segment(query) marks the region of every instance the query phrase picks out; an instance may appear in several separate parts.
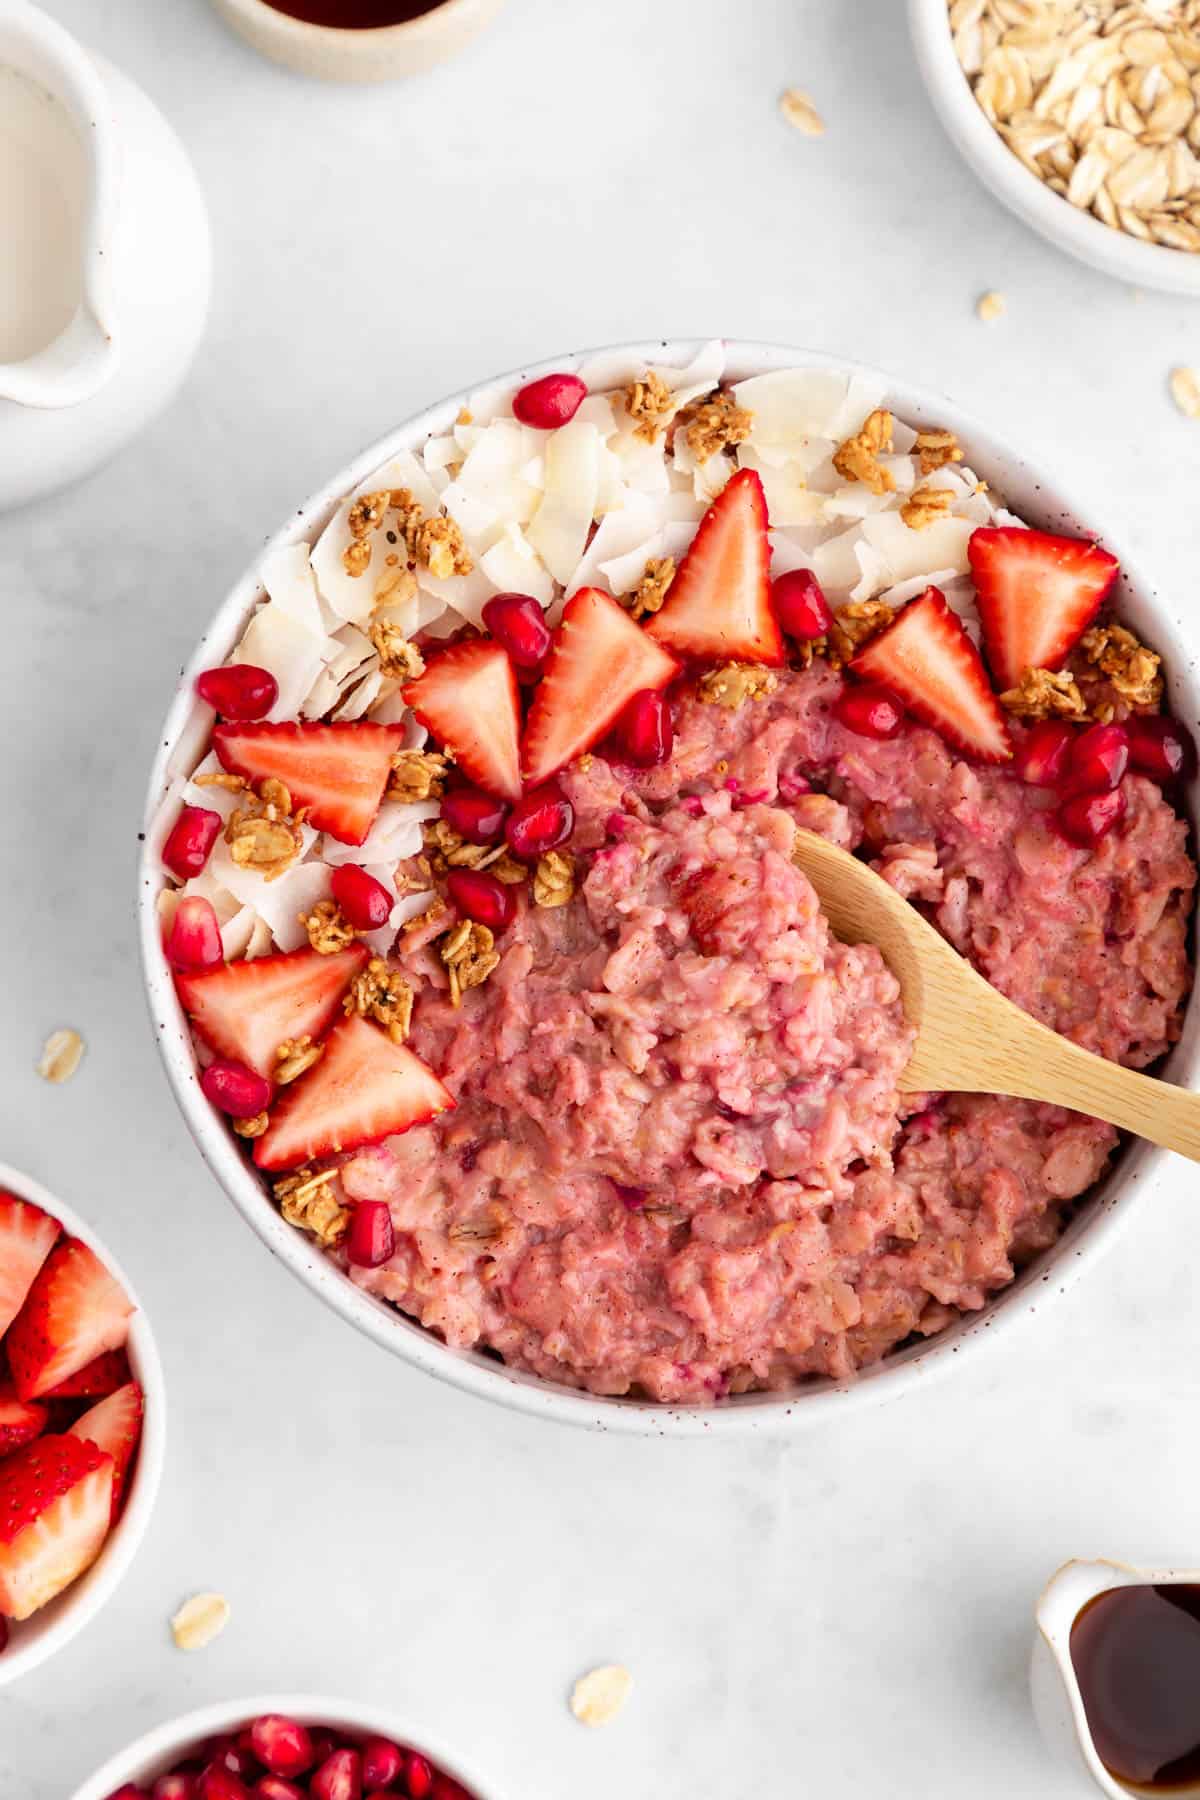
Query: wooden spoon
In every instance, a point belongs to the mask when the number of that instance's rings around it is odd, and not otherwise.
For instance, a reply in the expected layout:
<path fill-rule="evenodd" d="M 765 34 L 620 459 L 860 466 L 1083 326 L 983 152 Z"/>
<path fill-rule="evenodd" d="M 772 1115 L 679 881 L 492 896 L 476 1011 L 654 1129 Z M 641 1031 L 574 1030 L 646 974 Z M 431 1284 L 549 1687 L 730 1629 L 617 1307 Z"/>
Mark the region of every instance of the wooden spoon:
<path fill-rule="evenodd" d="M 1016 1096 L 1064 1106 L 1101 1119 L 1200 1162 L 1200 1095 L 1124 1068 L 1081 1048 L 1033 1019 L 989 984 L 906 900 L 864 863 L 819 835 L 797 828 L 792 859 L 813 884 L 834 934 L 847 944 L 875 943 L 900 984 L 904 1012 L 918 1033 L 914 1051 L 898 1082 L 902 1091 L 978 1092 Z"/>

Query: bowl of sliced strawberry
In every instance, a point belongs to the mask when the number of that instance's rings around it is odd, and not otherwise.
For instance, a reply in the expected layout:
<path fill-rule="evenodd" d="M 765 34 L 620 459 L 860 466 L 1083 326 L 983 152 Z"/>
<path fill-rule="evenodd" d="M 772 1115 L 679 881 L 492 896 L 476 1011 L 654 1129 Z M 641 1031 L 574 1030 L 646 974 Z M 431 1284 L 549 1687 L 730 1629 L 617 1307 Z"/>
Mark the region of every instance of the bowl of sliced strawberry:
<path fill-rule="evenodd" d="M 84 1628 L 118 1584 L 146 1529 L 160 1480 L 164 1442 L 163 1382 L 154 1339 L 125 1277 L 89 1225 L 29 1178 L 0 1165 L 0 1687 L 32 1669 Z"/>
<path fill-rule="evenodd" d="M 458 1758 L 432 1744 L 425 1734 L 412 1734 L 384 1710 L 335 1699 L 272 1696 L 208 1707 L 155 1728 L 114 1757 L 78 1789 L 72 1800 L 291 1800 L 475 1800 L 497 1800 L 496 1789 L 467 1776 Z"/>
<path fill-rule="evenodd" d="M 893 1392 L 1030 1309 L 1032 1286 L 1077 1270 L 1108 1240 L 1157 1154 L 1084 1117 L 1006 1096 L 904 1094 L 909 1027 L 878 953 L 838 942 L 790 852 L 797 826 L 823 833 L 868 860 L 1005 993 L 1066 1036 L 1117 1061 L 1190 1080 L 1198 1055 L 1188 940 L 1196 875 L 1189 826 L 1200 698 L 1170 608 L 1060 484 L 941 398 L 853 364 L 758 345 L 646 345 L 562 360 L 440 403 L 372 448 L 298 512 L 223 604 L 184 677 L 152 776 L 141 884 L 142 943 L 153 1017 L 176 1094 L 205 1157 L 260 1236 L 337 1312 L 400 1356 L 471 1391 L 562 1420 L 636 1431 L 713 1433 L 806 1420 Z"/>

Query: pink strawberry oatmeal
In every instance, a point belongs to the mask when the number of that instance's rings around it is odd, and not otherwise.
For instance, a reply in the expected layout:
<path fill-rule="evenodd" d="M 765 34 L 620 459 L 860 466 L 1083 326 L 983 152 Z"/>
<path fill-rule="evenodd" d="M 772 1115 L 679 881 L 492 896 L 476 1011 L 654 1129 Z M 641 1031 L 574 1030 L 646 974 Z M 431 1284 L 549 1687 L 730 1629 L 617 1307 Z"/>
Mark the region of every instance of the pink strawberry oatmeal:
<path fill-rule="evenodd" d="M 1195 870 L 1173 792 L 1195 767 L 1189 734 L 1163 713 L 1160 662 L 1109 610 L 1118 565 L 1096 544 L 1029 530 L 985 495 L 950 432 L 905 428 L 869 394 L 797 371 L 723 387 L 709 369 L 706 393 L 648 374 L 616 397 L 571 376 L 519 392 L 485 433 L 489 461 L 546 443 L 542 465 L 520 462 L 521 484 L 576 458 L 581 427 L 633 482 L 659 438 L 667 520 L 634 553 L 594 551 L 619 508 L 607 503 L 562 561 L 563 494 L 506 529 L 540 547 L 528 593 L 503 588 L 479 507 L 458 497 L 481 439 L 429 441 L 423 466 L 451 470 L 440 515 L 413 526 L 413 494 L 376 481 L 335 523 L 344 571 L 314 546 L 315 593 L 327 613 L 351 605 L 373 541 L 406 543 L 412 586 L 402 635 L 387 560 L 363 618 L 377 662 L 346 689 L 329 683 L 351 646 L 343 627 L 307 702 L 284 701 L 263 656 L 274 589 L 228 669 L 205 672 L 200 690 L 224 716 L 163 850 L 181 885 L 167 899 L 167 949 L 197 1040 L 204 1089 L 272 1177 L 285 1217 L 314 1235 L 354 1282 L 459 1348 L 485 1349 L 515 1368 L 598 1393 L 692 1404 L 854 1371 L 982 1306 L 1059 1233 L 1118 1145 L 1111 1127 L 1066 1110 L 1002 1097 L 902 1093 L 912 1035 L 879 952 L 835 940 L 790 852 L 797 824 L 862 855 L 1006 995 L 1076 1043 L 1134 1067 L 1153 1065 L 1175 1041 L 1191 979 L 1186 942 Z M 279 879 L 304 905 L 288 914 L 265 885 Z M 653 509 L 629 490 L 621 504 L 649 530 Z M 454 555 L 423 578 L 426 538 Z M 787 487 L 789 431 L 807 476 Z"/>

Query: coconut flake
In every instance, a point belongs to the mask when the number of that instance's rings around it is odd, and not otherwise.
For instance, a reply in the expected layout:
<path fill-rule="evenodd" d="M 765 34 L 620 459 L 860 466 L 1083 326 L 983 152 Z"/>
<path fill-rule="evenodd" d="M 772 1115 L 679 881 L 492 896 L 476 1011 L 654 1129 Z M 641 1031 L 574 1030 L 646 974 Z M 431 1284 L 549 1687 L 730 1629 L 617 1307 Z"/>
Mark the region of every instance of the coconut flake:
<path fill-rule="evenodd" d="M 695 525 L 681 522 L 666 525 L 632 550 L 604 562 L 599 569 L 613 595 L 619 597 L 633 591 L 641 582 L 648 561 L 668 557 L 681 560 L 695 536 Z"/>
<path fill-rule="evenodd" d="M 270 882 L 259 872 L 235 864 L 224 839 L 218 839 L 205 874 L 243 906 L 250 906 L 268 926 L 276 944 L 285 951 L 297 948 L 306 941 L 306 935 L 298 920 L 298 913 L 310 911 L 317 901 L 328 896 L 329 871 L 322 862 L 301 860 Z M 316 842 L 316 834 L 306 825 L 302 830 L 305 856 Z"/>
<path fill-rule="evenodd" d="M 909 578 L 882 591 L 878 597 L 895 611 L 925 591 L 930 585 L 945 591 L 945 585 L 955 579 L 956 570 L 949 568 L 932 570 L 928 574 Z"/>
<path fill-rule="evenodd" d="M 548 606 L 554 595 L 554 581 L 518 524 L 508 524 L 496 542 L 481 558 L 481 566 L 488 579 L 500 592 L 518 592 L 531 595 L 544 607 Z"/>
<path fill-rule="evenodd" d="M 773 525 L 780 528 L 818 523 L 823 519 L 824 497 L 810 490 L 800 463 L 790 462 L 780 467 L 765 465 L 757 468 L 766 499 L 769 517 Z M 759 459 L 752 447 L 742 446 L 746 453 L 740 460 L 743 467 L 755 469 Z"/>
<path fill-rule="evenodd" d="M 350 863 L 395 863 L 408 857 L 420 854 L 423 847 L 422 822 L 440 815 L 440 804 L 437 800 L 412 802 L 385 800 L 363 844 L 358 846 L 344 844 L 326 834 L 319 851 L 324 862 L 334 866 Z"/>
<path fill-rule="evenodd" d="M 565 586 L 565 597 L 585 586 L 608 587 L 602 564 L 635 549 L 653 536 L 659 524 L 659 511 L 647 496 L 635 490 L 628 490 L 623 507 L 607 514 L 601 521 L 574 572 Z M 550 608 L 552 624 L 562 615 L 562 599 Z"/>
<path fill-rule="evenodd" d="M 294 718 L 324 665 L 330 642 L 322 630 L 319 636 L 274 600 L 257 608 L 231 658 L 232 663 L 248 664 L 267 669 L 276 680 L 278 691 L 276 700 L 266 717 L 273 722 Z"/>
<path fill-rule="evenodd" d="M 363 718 L 379 694 L 384 681 L 381 670 L 377 666 L 353 684 L 332 716 L 334 722 L 351 722 Z"/>
<path fill-rule="evenodd" d="M 598 485 L 600 436 L 593 424 L 572 422 L 549 435 L 545 448 L 546 484 L 542 499 L 525 534 L 554 578 L 564 584 L 570 580 L 582 556 L 593 522 Z"/>
<path fill-rule="evenodd" d="M 951 516 L 939 519 L 921 531 L 911 530 L 895 510 L 867 518 L 862 525 L 863 536 L 883 560 L 886 586 L 917 576 L 928 577 L 931 571 L 952 568 L 956 574 L 968 569 L 967 544 L 975 528 L 970 521 Z"/>

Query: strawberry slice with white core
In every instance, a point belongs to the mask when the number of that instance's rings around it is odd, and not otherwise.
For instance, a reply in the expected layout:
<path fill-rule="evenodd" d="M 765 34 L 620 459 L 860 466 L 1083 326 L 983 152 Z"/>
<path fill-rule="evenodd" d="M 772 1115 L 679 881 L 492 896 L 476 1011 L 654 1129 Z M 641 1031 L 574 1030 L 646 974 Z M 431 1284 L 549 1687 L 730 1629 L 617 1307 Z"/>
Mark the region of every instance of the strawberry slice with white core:
<path fill-rule="evenodd" d="M 864 680 L 881 683 L 899 697 L 912 715 L 935 729 L 956 748 L 986 762 L 1004 762 L 1013 755 L 1004 713 L 991 689 L 980 655 L 958 615 L 951 609 L 940 591 L 932 587 L 902 610 L 891 626 L 870 641 L 849 665 L 852 673 Z"/>
<path fill-rule="evenodd" d="M 711 662 L 744 661 L 780 666 L 785 662 L 785 645 L 770 603 L 768 509 L 761 481 L 755 470 L 743 469 L 733 476 L 701 521 L 695 537 L 667 593 L 665 603 L 646 625 L 649 635 L 672 651 Z"/>
<path fill-rule="evenodd" d="M 454 1105 L 452 1097 L 434 1073 L 408 1049 L 393 1042 L 378 1026 L 352 1014 L 330 1032 L 322 1059 L 283 1092 L 272 1113 L 268 1131 L 254 1143 L 254 1160 L 259 1167 L 272 1171 L 289 1169 L 317 1158 L 371 1144 L 420 1124 Z"/>
<path fill-rule="evenodd" d="M 1115 558 L 1094 543 L 1016 527 L 976 529 L 968 543 L 968 556 L 976 588 L 985 654 L 995 680 L 1001 691 L 1017 687 L 1026 668 L 1059 669 L 1093 619 L 1115 583 L 1120 567 Z"/>
<path fill-rule="evenodd" d="M 60 1235 L 61 1226 L 40 1208 L 0 1189 L 0 1338 L 5 1333 L 22 1306 L 37 1274 Z"/>
<path fill-rule="evenodd" d="M 520 701 L 514 669 L 504 648 L 497 643 L 477 640 L 453 645 L 431 661 L 423 674 L 403 687 L 403 698 L 419 720 L 451 755 L 465 776 L 488 793 L 512 801 L 521 793 L 519 745 L 520 727 Z"/>
<path fill-rule="evenodd" d="M 541 683 L 536 689 L 522 744 L 522 762 L 527 785 L 537 787 L 604 736 L 633 697 L 646 690 L 661 690 L 680 672 L 677 660 L 657 645 L 616 600 L 594 588 L 582 588 L 568 599 Z"/>
<path fill-rule="evenodd" d="M 69 1435 L 41 1437 L 0 1464 L 0 1613 L 16 1620 L 26 1619 L 62 1591 L 91 1565 L 100 1551 L 110 1527 L 114 1465 L 111 1457 L 94 1445 Z"/>
<path fill-rule="evenodd" d="M 39 1399 L 102 1353 L 125 1345 L 133 1307 L 121 1286 L 86 1243 L 68 1237 L 55 1247 L 39 1272 L 21 1310 L 7 1334 L 6 1346 L 13 1385 L 21 1400 Z"/>
<path fill-rule="evenodd" d="M 378 813 L 394 756 L 403 744 L 403 728 L 366 722 L 329 723 L 284 721 L 273 723 L 225 723 L 215 726 L 211 743 L 224 769 L 257 783 L 265 779 L 277 779 L 287 787 L 294 806 L 307 808 L 310 825 L 345 843 L 357 846 L 365 840 Z"/>
<path fill-rule="evenodd" d="M 140 1439 L 144 1410 L 144 1400 L 141 1388 L 136 1382 L 130 1382 L 83 1414 L 69 1429 L 69 1434 L 92 1444 L 112 1457 L 114 1468 L 111 1509 L 114 1522 L 121 1506 L 131 1464 Z"/>
<path fill-rule="evenodd" d="M 357 942 L 342 951 L 325 956 L 310 948 L 232 963 L 213 970 L 176 976 L 180 999 L 198 1035 L 220 1056 L 240 1062 L 267 1080 L 272 1078 L 277 1047 L 284 1041 L 308 1035 L 316 1042 L 340 1014 L 342 998 L 350 983 L 371 958 L 368 946 Z"/>
<path fill-rule="evenodd" d="M 48 1422 L 49 1412 L 45 1405 L 20 1400 L 10 1382 L 0 1379 L 0 1459 L 4 1458 L 39 1436 Z"/>

